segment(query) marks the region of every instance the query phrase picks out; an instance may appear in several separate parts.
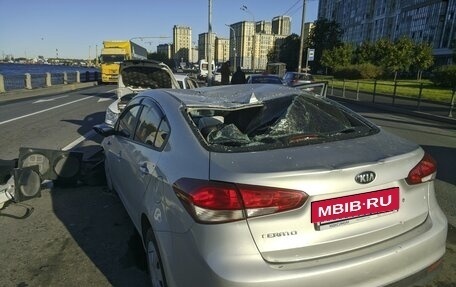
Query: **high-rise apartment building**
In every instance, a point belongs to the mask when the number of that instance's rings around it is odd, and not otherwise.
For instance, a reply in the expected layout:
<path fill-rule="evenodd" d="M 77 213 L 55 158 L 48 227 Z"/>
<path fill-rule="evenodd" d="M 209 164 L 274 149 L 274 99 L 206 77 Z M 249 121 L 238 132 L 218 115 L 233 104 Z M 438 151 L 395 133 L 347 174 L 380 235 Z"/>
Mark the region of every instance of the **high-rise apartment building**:
<path fill-rule="evenodd" d="M 229 58 L 229 54 L 230 50 L 229 39 L 217 37 L 215 39 L 215 55 L 214 59 L 215 63 L 219 64 L 225 62 L 230 59 Z"/>
<path fill-rule="evenodd" d="M 444 0 L 440 1 L 432 0 L 360 0 L 319 0 L 318 18 L 324 18 L 338 22 L 344 32 L 342 40 L 344 42 L 359 44 L 365 41 L 374 42 L 382 38 L 387 38 L 394 41 L 403 36 L 408 36 L 417 43 L 424 42 L 431 44 L 437 64 L 451 64 L 452 52 L 452 43 L 456 38 L 456 0 Z"/>
<path fill-rule="evenodd" d="M 257 21 L 256 24 L 256 33 L 272 34 L 272 22 L 270 21 Z"/>
<path fill-rule="evenodd" d="M 229 25 L 234 29 L 236 36 L 236 48 L 237 54 L 236 65 L 241 67 L 245 69 L 254 69 L 254 62 L 255 26 L 255 22 L 251 21 L 243 21 Z M 230 31 L 230 38 L 234 36 L 233 31 Z M 233 64 L 234 62 L 233 56 L 231 53 L 229 58 L 232 59 Z"/>
<path fill-rule="evenodd" d="M 314 27 L 314 23 L 310 22 L 308 22 L 304 24 L 304 31 L 303 29 L 304 36 L 303 34 L 305 40 L 306 39 L 309 37 L 310 33 Z"/>
<path fill-rule="evenodd" d="M 257 69 L 266 69 L 268 62 L 268 53 L 274 49 L 274 45 L 276 40 L 277 35 L 262 33 L 257 33 L 255 36 L 255 46 L 254 44 L 255 49 L 254 54 L 255 58 L 254 63 L 254 68 Z"/>
<path fill-rule="evenodd" d="M 230 44 L 235 45 L 235 50 L 231 48 L 230 55 L 230 59 L 233 64 L 234 62 L 234 55 L 237 54 L 236 61 L 236 66 L 240 66 L 245 69 L 257 69 L 262 70 L 266 69 L 268 61 L 268 53 L 275 48 L 278 52 L 276 43 L 278 39 L 283 39 L 291 34 L 291 18 L 288 16 L 278 16 L 272 19 L 272 22 L 266 21 L 257 21 L 256 23 L 248 21 L 239 22 L 229 25 L 234 29 L 230 31 Z"/>
<path fill-rule="evenodd" d="M 208 35 L 210 35 L 206 32 L 207 33 L 202 33 L 198 35 L 198 55 L 199 59 L 197 60 L 208 60 L 208 43 L 209 39 Z M 215 44 L 216 34 L 212 32 L 211 37 L 211 59 L 215 61 Z"/>
<path fill-rule="evenodd" d="M 172 55 L 173 51 L 172 48 L 172 44 L 159 44 L 157 47 L 157 53 L 165 54 L 168 59 L 172 59 Z"/>
<path fill-rule="evenodd" d="M 175 25 L 173 28 L 173 60 L 180 62 L 192 62 L 191 56 L 192 40 L 192 33 L 191 28 L 187 26 L 183 26 Z"/>
<path fill-rule="evenodd" d="M 196 64 L 194 63 L 198 62 L 199 56 L 198 45 L 196 45 L 193 43 L 191 51 L 191 63 Z"/>
<path fill-rule="evenodd" d="M 278 35 L 287 35 L 287 36 L 291 34 L 291 17 L 287 16 L 277 16 L 272 19 L 272 33 Z"/>

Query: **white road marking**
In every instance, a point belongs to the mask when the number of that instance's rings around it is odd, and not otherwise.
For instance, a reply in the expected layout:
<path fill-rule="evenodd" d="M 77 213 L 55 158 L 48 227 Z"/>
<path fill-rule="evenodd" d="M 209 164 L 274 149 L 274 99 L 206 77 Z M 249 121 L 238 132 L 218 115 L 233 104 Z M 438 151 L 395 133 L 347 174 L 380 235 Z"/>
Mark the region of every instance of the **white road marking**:
<path fill-rule="evenodd" d="M 65 96 L 61 96 L 48 99 L 44 99 L 38 100 L 32 103 L 33 104 L 44 102 L 47 102 L 56 100 L 62 98 L 68 97 L 68 95 L 63 95 Z"/>
<path fill-rule="evenodd" d="M 77 139 L 61 149 L 64 151 L 65 151 L 69 150 L 73 148 L 83 141 L 92 137 L 97 134 L 96 133 L 94 130 L 93 130 L 91 130 L 85 134 Z"/>
<path fill-rule="evenodd" d="M 55 109 L 68 105 L 85 100 L 92 98 L 93 98 L 93 96 L 89 96 L 84 98 L 83 98 L 73 101 L 59 105 L 46 109 L 32 113 L 28 114 L 18 117 L 14 118 L 4 121 L 0 122 L 0 126 L 1 125 L 11 122 L 28 117 L 38 114 L 42 113 Z"/>

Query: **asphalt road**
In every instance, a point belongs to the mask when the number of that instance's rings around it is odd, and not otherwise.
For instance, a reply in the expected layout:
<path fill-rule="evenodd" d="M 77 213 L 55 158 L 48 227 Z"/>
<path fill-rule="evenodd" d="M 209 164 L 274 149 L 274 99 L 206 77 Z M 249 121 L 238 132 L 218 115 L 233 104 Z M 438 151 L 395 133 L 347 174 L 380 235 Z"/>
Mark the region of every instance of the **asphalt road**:
<path fill-rule="evenodd" d="M 0 211 L 0 286 L 147 286 L 146 262 L 139 240 L 127 215 L 118 199 L 106 190 L 104 186 L 93 186 L 53 187 L 50 182 L 42 191 L 42 196 L 19 204 L 10 204 Z M 105 108 L 112 102 L 112 86 L 97 86 L 92 88 L 56 95 L 0 104 L 0 159 L 17 158 L 19 147 L 24 146 L 54 149 L 67 148 L 80 142 L 83 135 L 91 135 L 91 126 L 103 121 Z M 416 142 L 421 145 L 437 159 L 439 166 L 438 176 L 436 181 L 437 197 L 450 222 L 444 268 L 430 286 L 456 286 L 456 178 L 454 170 L 456 159 L 456 126 L 373 110 L 362 106 L 349 106 L 359 112 L 388 131 Z M 91 152 L 99 140 L 96 136 L 93 140 L 83 141 L 78 145 L 77 150 Z"/>

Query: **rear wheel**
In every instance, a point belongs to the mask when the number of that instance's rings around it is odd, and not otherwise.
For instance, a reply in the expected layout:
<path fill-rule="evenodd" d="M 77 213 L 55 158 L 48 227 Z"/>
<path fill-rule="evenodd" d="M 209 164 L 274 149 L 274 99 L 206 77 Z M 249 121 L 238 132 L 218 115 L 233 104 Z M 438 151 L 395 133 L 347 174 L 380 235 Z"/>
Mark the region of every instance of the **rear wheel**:
<path fill-rule="evenodd" d="M 167 286 L 164 273 L 163 266 L 159 252 L 157 246 L 155 237 L 151 228 L 149 228 L 146 233 L 145 242 L 148 267 L 149 274 L 151 282 L 151 286 L 156 287 L 165 287 Z"/>

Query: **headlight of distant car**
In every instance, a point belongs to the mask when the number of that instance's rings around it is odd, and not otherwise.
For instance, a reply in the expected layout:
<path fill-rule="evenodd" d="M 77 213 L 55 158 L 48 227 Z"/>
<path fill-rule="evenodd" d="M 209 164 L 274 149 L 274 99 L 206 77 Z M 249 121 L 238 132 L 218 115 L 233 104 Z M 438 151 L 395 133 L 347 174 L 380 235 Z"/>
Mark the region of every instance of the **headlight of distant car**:
<path fill-rule="evenodd" d="M 118 113 L 117 113 L 113 111 L 108 107 L 106 111 L 105 119 L 105 123 L 109 125 L 114 126 L 114 125 L 118 118 Z"/>

